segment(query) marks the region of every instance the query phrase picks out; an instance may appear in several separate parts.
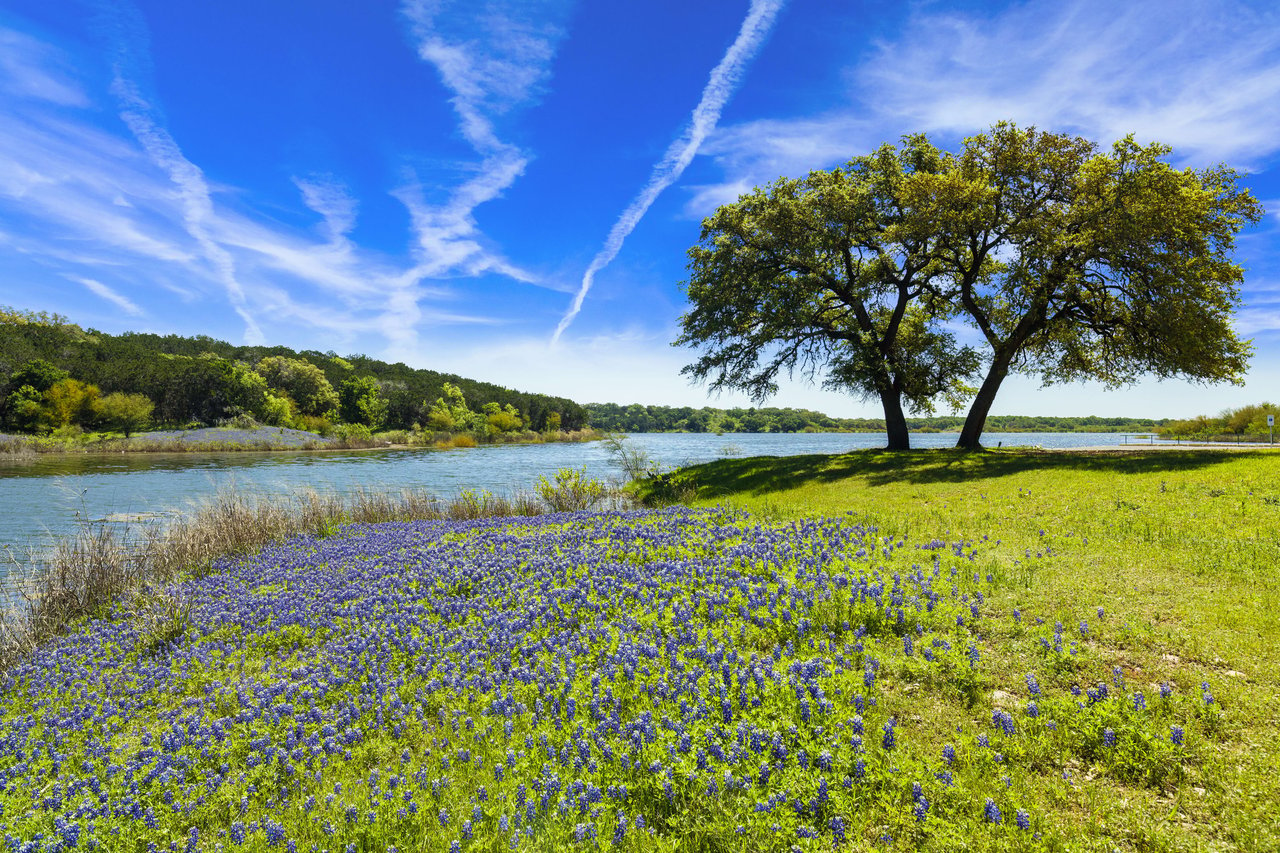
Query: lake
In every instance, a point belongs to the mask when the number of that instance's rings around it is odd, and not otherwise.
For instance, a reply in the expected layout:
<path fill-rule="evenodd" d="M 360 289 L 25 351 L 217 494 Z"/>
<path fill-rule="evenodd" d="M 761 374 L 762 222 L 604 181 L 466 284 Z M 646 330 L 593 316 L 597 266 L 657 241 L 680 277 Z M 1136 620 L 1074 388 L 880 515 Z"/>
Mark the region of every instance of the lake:
<path fill-rule="evenodd" d="M 463 450 L 386 450 L 193 454 L 43 455 L 29 462 L 0 463 L 0 548 L 8 548 L 22 561 L 31 548 L 44 549 L 54 538 L 73 532 L 81 519 L 126 522 L 134 518 L 159 519 L 179 514 L 221 490 L 263 496 L 308 489 L 327 491 L 423 489 L 447 499 L 468 488 L 502 494 L 531 490 L 539 478 L 564 467 L 583 468 L 597 480 L 621 477 L 601 442 L 477 447 Z M 728 455 L 792 455 L 839 452 L 885 446 L 884 434 L 667 434 L 634 434 L 627 439 L 665 468 L 701 462 Z M 986 446 L 1036 446 L 1062 448 L 1121 443 L 1120 435 L 1091 433 L 990 433 L 983 436 Z M 952 447 L 957 437 L 955 433 L 912 434 L 913 447 Z"/>

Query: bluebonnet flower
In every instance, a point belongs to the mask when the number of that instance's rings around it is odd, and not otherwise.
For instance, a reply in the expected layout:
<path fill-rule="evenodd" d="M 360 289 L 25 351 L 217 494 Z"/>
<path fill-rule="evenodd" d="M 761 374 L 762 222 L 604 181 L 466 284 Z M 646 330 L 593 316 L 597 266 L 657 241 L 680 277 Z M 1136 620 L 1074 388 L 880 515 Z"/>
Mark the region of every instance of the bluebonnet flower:
<path fill-rule="evenodd" d="M 993 799 L 987 798 L 984 808 L 984 818 L 987 823 L 998 824 L 1002 822 L 1002 816 L 999 808 Z"/>
<path fill-rule="evenodd" d="M 1106 747 L 1110 748 L 1115 746 L 1116 742 L 1116 733 L 1109 727 L 1104 729 L 1103 736 L 1103 742 Z"/>
<path fill-rule="evenodd" d="M 1184 742 L 1184 733 L 1182 728 L 1177 725 L 1170 725 L 1170 740 L 1175 745 L 1182 746 Z"/>
<path fill-rule="evenodd" d="M 954 747 L 950 744 L 946 744 L 942 749 L 942 757 L 947 764 L 954 764 L 955 758 L 955 752 Z"/>
<path fill-rule="evenodd" d="M 1015 821 L 1017 826 L 1020 830 L 1027 831 L 1030 829 L 1030 818 L 1028 813 L 1024 810 L 1019 809 L 1015 815 Z"/>

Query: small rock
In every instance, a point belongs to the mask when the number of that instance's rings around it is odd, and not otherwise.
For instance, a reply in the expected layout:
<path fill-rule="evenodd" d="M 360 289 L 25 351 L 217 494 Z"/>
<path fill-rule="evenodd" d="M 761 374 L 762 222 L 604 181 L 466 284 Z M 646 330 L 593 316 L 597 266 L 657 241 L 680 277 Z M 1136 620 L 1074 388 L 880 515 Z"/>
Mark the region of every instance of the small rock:
<path fill-rule="evenodd" d="M 1180 659 L 1177 655 L 1169 654 L 1162 654 L 1161 657 L 1162 660 L 1173 663 L 1179 663 Z"/>
<path fill-rule="evenodd" d="M 1002 706 L 1009 704 L 1015 704 L 1017 700 L 1015 696 L 1002 690 L 998 690 L 993 691 L 992 697 L 993 705 Z"/>
<path fill-rule="evenodd" d="M 1225 672 L 1226 676 L 1234 678 L 1247 678 L 1246 674 L 1242 672 L 1235 670 L 1229 670 Z"/>

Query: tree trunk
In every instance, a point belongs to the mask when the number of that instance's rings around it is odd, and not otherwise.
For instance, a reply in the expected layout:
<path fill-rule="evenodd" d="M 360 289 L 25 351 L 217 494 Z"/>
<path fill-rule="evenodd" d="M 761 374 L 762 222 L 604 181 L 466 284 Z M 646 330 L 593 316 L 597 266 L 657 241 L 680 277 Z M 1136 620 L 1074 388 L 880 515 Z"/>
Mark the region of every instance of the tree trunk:
<path fill-rule="evenodd" d="M 997 353 L 976 397 L 969 410 L 956 446 L 960 449 L 971 450 L 981 449 L 980 439 L 985 426 L 985 422 L 1000 386 L 1008 371 L 1013 355 L 1013 351 L 1006 353 Z"/>
<path fill-rule="evenodd" d="M 905 417 L 901 404 L 901 397 L 895 390 L 881 391 L 880 396 L 883 405 L 888 442 L 887 449 L 892 450 L 905 450 L 910 449 L 909 435 Z"/>

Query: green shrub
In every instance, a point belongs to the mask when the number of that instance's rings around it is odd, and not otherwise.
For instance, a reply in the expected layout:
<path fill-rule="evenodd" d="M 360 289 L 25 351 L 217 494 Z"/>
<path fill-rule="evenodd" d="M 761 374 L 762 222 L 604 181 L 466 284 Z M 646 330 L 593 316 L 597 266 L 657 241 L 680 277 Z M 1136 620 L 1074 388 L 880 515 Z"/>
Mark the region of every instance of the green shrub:
<path fill-rule="evenodd" d="M 361 440 L 372 440 L 373 435 L 371 429 L 367 426 L 363 424 L 357 424 L 345 423 L 334 426 L 329 434 L 340 441 Z"/>
<path fill-rule="evenodd" d="M 606 488 L 601 482 L 587 478 L 585 469 L 576 469 L 562 468 L 556 472 L 554 482 L 550 481 L 544 476 L 539 479 L 536 490 L 552 511 L 561 512 L 574 512 L 589 509 L 602 501 L 606 494 Z"/>

